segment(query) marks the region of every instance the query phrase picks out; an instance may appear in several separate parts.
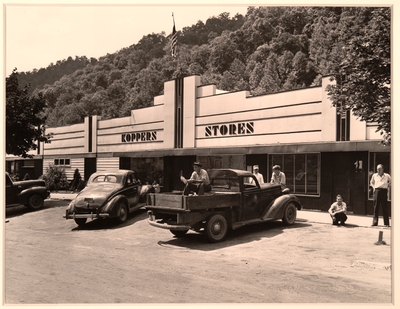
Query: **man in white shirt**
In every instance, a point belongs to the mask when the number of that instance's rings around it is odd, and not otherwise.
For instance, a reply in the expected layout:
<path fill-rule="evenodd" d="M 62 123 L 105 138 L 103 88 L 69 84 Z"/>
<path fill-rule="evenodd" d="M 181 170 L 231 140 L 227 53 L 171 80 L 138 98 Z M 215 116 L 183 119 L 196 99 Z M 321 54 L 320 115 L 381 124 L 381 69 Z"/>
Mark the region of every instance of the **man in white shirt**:
<path fill-rule="evenodd" d="M 284 173 L 282 171 L 281 173 L 281 168 L 279 165 L 275 165 L 274 167 L 273 165 L 273 171 L 270 183 L 273 184 L 280 184 L 282 188 L 282 189 L 286 188 L 286 178 Z"/>
<path fill-rule="evenodd" d="M 193 168 L 194 170 L 190 178 L 191 179 L 185 179 L 182 175 L 180 178 L 182 182 L 186 184 L 184 191 L 184 195 L 188 195 L 190 192 L 194 192 L 194 194 L 203 195 L 205 191 L 206 192 L 207 192 L 211 191 L 211 187 L 209 177 L 207 171 L 201 168 L 202 166 L 203 165 L 199 162 L 194 162 L 193 164 Z"/>
<path fill-rule="evenodd" d="M 346 203 L 343 202 L 341 195 L 337 195 L 336 200 L 331 206 L 328 211 L 332 218 L 332 224 L 335 225 L 345 225 L 345 223 L 347 219 L 346 210 L 347 212 L 347 207 Z"/>
<path fill-rule="evenodd" d="M 253 168 L 253 173 L 256 178 L 257 179 L 259 184 L 263 184 L 264 182 L 263 176 L 260 172 L 259 174 L 259 167 L 258 165 L 254 165 Z M 251 177 L 250 179 L 250 183 L 253 183 L 253 179 Z"/>
<path fill-rule="evenodd" d="M 387 227 L 389 227 L 389 220 L 387 204 L 388 189 L 390 189 L 391 183 L 391 176 L 384 172 L 384 168 L 382 164 L 378 164 L 377 167 L 377 173 L 373 174 L 370 181 L 370 185 L 373 189 L 374 203 L 374 212 L 372 226 L 377 226 L 379 217 L 379 208 L 383 208 L 382 209 L 384 224 Z"/>

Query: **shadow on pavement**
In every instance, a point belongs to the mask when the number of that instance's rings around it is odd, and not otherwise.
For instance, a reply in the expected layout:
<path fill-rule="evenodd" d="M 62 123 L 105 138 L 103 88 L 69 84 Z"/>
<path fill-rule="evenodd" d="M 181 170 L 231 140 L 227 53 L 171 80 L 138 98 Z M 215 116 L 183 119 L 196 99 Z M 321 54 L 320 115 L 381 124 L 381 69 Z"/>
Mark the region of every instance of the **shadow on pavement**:
<path fill-rule="evenodd" d="M 44 201 L 44 204 L 42 208 L 37 210 L 31 210 L 25 206 L 23 205 L 14 206 L 6 208 L 6 218 L 11 218 L 15 217 L 34 212 L 37 212 L 56 207 L 67 207 L 70 201 L 66 200 L 55 200 L 49 199 Z"/>
<path fill-rule="evenodd" d="M 190 249 L 197 250 L 210 251 L 233 246 L 252 242 L 267 238 L 272 238 L 285 232 L 285 230 L 309 227 L 312 224 L 302 223 L 297 223 L 291 226 L 287 226 L 279 221 L 269 222 L 245 226 L 233 231 L 229 230 L 227 237 L 224 241 L 216 243 L 210 243 L 205 233 L 197 233 L 193 231 L 189 231 L 184 237 L 178 237 L 171 235 L 172 239 L 165 241 L 157 241 L 160 246 Z"/>
<path fill-rule="evenodd" d="M 104 219 L 93 219 L 95 220 L 88 219 L 85 225 L 81 226 L 77 226 L 71 230 L 74 231 L 87 230 L 110 229 L 117 229 L 126 227 L 134 224 L 137 222 L 144 220 L 148 218 L 146 209 L 141 209 L 129 214 L 127 220 L 123 223 L 119 223 L 116 218 Z"/>

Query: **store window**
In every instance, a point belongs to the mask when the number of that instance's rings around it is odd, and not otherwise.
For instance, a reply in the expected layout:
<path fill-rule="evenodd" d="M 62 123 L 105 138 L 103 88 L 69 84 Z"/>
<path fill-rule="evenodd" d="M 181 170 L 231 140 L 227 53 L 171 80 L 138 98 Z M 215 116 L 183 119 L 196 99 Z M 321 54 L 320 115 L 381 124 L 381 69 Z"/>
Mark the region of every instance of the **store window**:
<path fill-rule="evenodd" d="M 21 167 L 26 168 L 34 168 L 35 164 L 34 165 L 35 161 L 33 160 L 24 160 L 23 162 L 23 166 Z"/>
<path fill-rule="evenodd" d="M 240 169 L 242 170 L 246 168 L 246 157 L 243 155 L 227 155 L 223 156 L 197 156 L 197 160 L 201 162 L 203 164 L 203 168 L 208 169 L 229 168 L 236 169 Z"/>
<path fill-rule="evenodd" d="M 163 186 L 164 184 L 163 176 L 164 170 L 164 161 L 162 157 L 150 157 L 148 158 L 131 158 L 130 167 L 135 173 L 137 179 L 138 179 L 144 184 L 153 184 L 154 181 Z"/>
<path fill-rule="evenodd" d="M 63 166 L 70 166 L 70 159 L 60 158 L 62 159 L 54 159 L 54 165 Z"/>
<path fill-rule="evenodd" d="M 377 172 L 376 168 L 378 164 L 382 164 L 384 167 L 384 172 L 387 173 L 392 176 L 391 170 L 390 157 L 390 153 L 380 153 L 370 152 L 369 157 L 369 170 L 368 185 L 369 188 L 370 184 L 370 180 L 373 174 Z M 373 190 L 370 189 L 368 193 L 368 198 L 372 200 L 373 198 Z M 391 198 L 391 190 L 388 190 L 388 199 L 390 202 Z"/>
<path fill-rule="evenodd" d="M 310 154 L 275 154 L 269 155 L 269 174 L 266 178 L 266 182 L 270 181 L 272 173 L 272 167 L 275 165 L 281 165 L 281 171 L 286 175 L 286 184 L 292 193 L 303 195 L 319 195 L 320 191 L 320 153 L 312 153 Z"/>

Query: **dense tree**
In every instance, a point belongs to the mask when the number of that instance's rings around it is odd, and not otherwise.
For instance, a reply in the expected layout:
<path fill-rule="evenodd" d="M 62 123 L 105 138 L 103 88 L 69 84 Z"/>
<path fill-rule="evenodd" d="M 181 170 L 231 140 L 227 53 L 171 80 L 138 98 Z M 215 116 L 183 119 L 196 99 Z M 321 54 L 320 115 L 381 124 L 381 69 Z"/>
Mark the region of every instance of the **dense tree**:
<path fill-rule="evenodd" d="M 38 146 L 37 142 L 50 142 L 51 135 L 45 133 L 44 127 L 46 118 L 43 113 L 46 106 L 45 100 L 40 93 L 36 96 L 30 96 L 28 92 L 29 86 L 25 86 L 22 90 L 19 85 L 17 69 L 14 69 L 10 76 L 6 78 L 6 153 L 24 157 L 33 157 L 27 153 L 31 150 L 36 150 Z"/>
<path fill-rule="evenodd" d="M 210 63 L 212 68 L 217 72 L 221 74 L 229 69 L 233 61 L 237 58 L 241 59 L 241 53 L 237 46 L 229 36 L 227 32 L 224 32 L 222 35 L 214 39 L 210 44 L 211 49 L 210 58 Z"/>
<path fill-rule="evenodd" d="M 351 110 L 354 115 L 367 122 L 376 122 L 382 135 L 382 142 L 387 145 L 391 145 L 391 95 L 391 76 L 390 72 L 391 60 L 391 46 L 390 42 L 391 16 L 390 8 L 359 7 L 361 8 L 348 8 L 343 10 L 342 17 L 339 24 L 341 34 L 338 38 L 344 54 L 334 69 L 334 75 L 337 83 L 329 88 L 329 94 L 335 105 L 345 110 Z"/>

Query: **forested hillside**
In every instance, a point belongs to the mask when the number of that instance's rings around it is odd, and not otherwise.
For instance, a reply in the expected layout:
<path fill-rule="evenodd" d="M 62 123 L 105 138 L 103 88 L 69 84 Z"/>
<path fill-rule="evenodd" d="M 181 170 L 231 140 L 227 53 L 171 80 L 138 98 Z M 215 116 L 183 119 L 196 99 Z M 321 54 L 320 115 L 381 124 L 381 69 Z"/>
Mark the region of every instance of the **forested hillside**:
<path fill-rule="evenodd" d="M 126 116 L 130 115 L 131 110 L 152 105 L 154 96 L 162 94 L 164 82 L 180 76 L 199 74 L 204 84 L 215 83 L 220 90 L 248 90 L 254 95 L 319 85 L 322 76 L 329 74 L 348 74 L 343 65 L 347 60 L 351 52 L 348 48 L 350 40 L 355 37 L 370 37 L 386 39 L 386 35 L 374 35 L 374 25 L 377 18 L 381 18 L 390 26 L 390 8 L 354 7 L 249 7 L 245 16 L 239 15 L 232 17 L 225 13 L 194 25 L 185 27 L 178 32 L 178 47 L 176 59 L 171 56 L 169 43 L 170 33 L 155 33 L 144 35 L 140 41 L 113 54 L 108 54 L 97 60 L 84 57 L 69 58 L 33 72 L 20 73 L 20 85 L 31 83 L 31 91 L 35 94 L 42 92 L 47 101 L 47 126 L 60 126 L 82 122 L 86 115 L 101 115 L 103 119 Z M 379 44 L 388 50 L 378 55 L 388 63 L 388 82 L 390 87 L 390 41 Z M 360 57 L 372 57 L 367 50 Z"/>

